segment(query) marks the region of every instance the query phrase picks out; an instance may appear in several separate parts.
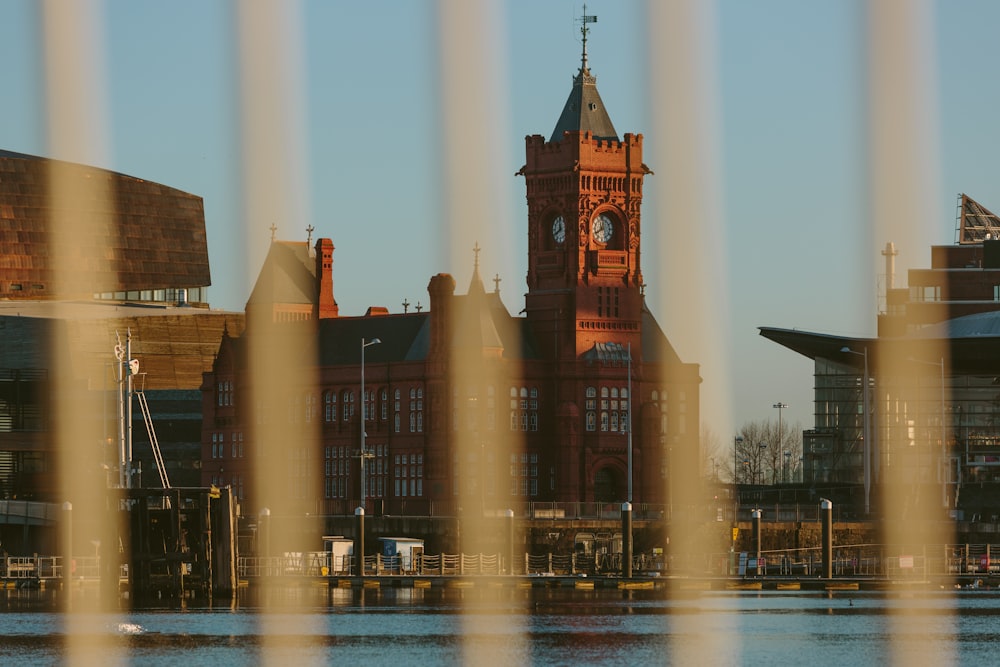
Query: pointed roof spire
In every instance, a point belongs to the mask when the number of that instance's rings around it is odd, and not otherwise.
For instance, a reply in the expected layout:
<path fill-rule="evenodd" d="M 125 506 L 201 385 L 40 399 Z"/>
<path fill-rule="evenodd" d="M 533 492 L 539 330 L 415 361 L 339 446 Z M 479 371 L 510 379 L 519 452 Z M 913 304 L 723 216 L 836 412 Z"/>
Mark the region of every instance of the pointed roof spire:
<path fill-rule="evenodd" d="M 473 248 L 474 256 L 474 265 L 472 277 L 469 285 L 468 294 L 485 294 L 485 289 L 479 273 L 479 254 L 482 250 L 478 244 L 478 241 Z"/>
<path fill-rule="evenodd" d="M 584 2 L 583 9 L 583 14 L 581 18 L 577 19 L 581 24 L 582 46 L 581 72 L 588 71 L 587 45 L 587 36 L 590 30 L 587 26 L 588 23 L 597 23 L 597 15 L 587 15 L 586 10 L 586 5 Z"/>
<path fill-rule="evenodd" d="M 582 47 L 581 68 L 573 80 L 573 87 L 550 139 L 553 142 L 562 140 L 564 132 L 590 132 L 595 139 L 606 140 L 620 140 L 596 88 L 596 77 L 590 74 L 587 50 L 587 40 L 590 29 L 588 24 L 597 22 L 597 15 L 587 15 L 585 4 L 582 18 L 576 20 L 581 23 Z"/>

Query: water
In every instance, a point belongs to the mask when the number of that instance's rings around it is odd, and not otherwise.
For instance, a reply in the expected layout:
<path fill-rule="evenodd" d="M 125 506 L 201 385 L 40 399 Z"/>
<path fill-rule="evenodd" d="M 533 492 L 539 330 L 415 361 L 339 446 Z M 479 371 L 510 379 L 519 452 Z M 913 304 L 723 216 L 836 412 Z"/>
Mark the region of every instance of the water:
<path fill-rule="evenodd" d="M 481 665 L 713 665 L 978 664 L 995 663 L 1000 629 L 1000 593 L 989 591 L 934 591 L 910 593 L 707 592 L 684 594 L 648 591 L 545 589 L 333 589 L 305 586 L 243 592 L 238 603 L 223 607 L 154 608 L 113 614 L 89 613 L 74 614 L 75 658 L 82 664 L 182 665 L 190 667 L 262 663 L 265 655 L 275 665 Z M 55 610 L 58 593 L 43 591 L 3 591 L 0 596 L 0 664 L 51 665 L 65 664 L 66 616 Z M 92 601 L 86 592 L 73 592 L 72 605 L 84 611 Z M 904 620 L 893 614 L 905 609 Z"/>

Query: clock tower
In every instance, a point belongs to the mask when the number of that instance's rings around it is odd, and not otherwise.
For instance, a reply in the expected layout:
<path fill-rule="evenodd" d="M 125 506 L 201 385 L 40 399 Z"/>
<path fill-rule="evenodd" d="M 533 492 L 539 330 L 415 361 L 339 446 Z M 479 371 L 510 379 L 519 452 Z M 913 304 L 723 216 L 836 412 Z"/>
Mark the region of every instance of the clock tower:
<path fill-rule="evenodd" d="M 586 45 L 587 28 L 584 23 L 582 61 L 567 102 L 548 142 L 541 135 L 526 136 L 526 163 L 519 173 L 525 177 L 528 208 L 528 261 L 526 313 L 537 338 L 540 353 L 547 359 L 575 360 L 599 343 L 612 342 L 639 349 L 642 307 L 640 256 L 641 205 L 643 177 L 651 171 L 642 163 L 642 134 L 627 134 L 619 138 L 597 90 L 596 79 L 588 68 Z"/>

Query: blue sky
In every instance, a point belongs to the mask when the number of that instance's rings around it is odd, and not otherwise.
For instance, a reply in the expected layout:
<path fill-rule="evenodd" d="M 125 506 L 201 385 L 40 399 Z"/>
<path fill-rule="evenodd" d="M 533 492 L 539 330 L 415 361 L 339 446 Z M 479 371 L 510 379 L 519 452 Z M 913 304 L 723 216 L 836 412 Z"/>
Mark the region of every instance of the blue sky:
<path fill-rule="evenodd" d="M 927 230 L 916 230 L 911 238 L 873 239 L 869 210 L 865 4 L 859 0 L 718 0 L 715 11 L 721 214 L 725 240 L 715 259 L 724 270 L 729 306 L 725 343 L 732 366 L 728 389 L 735 423 L 774 418 L 773 402 L 789 403 L 783 419 L 812 426 L 812 363 L 757 336 L 757 326 L 777 326 L 859 336 L 874 335 L 882 246 L 891 239 L 900 247 L 896 282 L 905 281 L 905 269 L 930 264 Z M 304 240 L 307 224 L 335 243 L 335 293 L 343 315 L 361 315 L 370 304 L 401 310 L 401 301 L 425 303 L 428 278 L 446 270 L 467 286 L 473 258 L 453 265 L 442 220 L 440 154 L 441 133 L 435 1 L 342 2 L 305 0 L 300 7 L 304 105 L 309 219 L 275 219 L 281 238 Z M 261 258 L 247 254 L 241 221 L 238 64 L 233 2 L 194 0 L 108 0 L 94 4 L 103 34 L 105 128 L 106 144 L 90 163 L 188 191 L 204 198 L 213 280 L 210 296 L 213 307 L 242 310 Z M 512 314 L 522 309 L 527 250 L 523 180 L 512 176 L 524 162 L 524 135 L 551 133 L 579 64 L 578 3 L 565 0 L 496 2 L 489 39 L 498 46 L 496 69 L 484 73 L 498 87 L 498 122 L 483 128 L 483 145 L 498 163 L 497 195 L 509 211 L 509 246 L 483 250 L 483 275 L 501 274 L 503 298 Z M 935 148 L 932 243 L 950 243 L 954 240 L 956 194 L 966 192 L 988 207 L 1000 211 L 998 96 L 994 39 L 1000 24 L 1000 4 L 986 0 L 951 0 L 932 4 L 933 32 L 927 79 L 937 93 Z M 647 78 L 660 70 L 647 59 L 644 2 L 590 0 L 587 13 L 599 15 L 589 42 L 590 63 L 617 132 L 648 132 L 656 115 L 645 94 Z M 5 94 L 0 110 L 0 148 L 51 156 L 46 136 L 37 4 L 32 0 L 6 0 L 0 4 L 0 83 Z M 666 173 L 658 172 L 646 185 L 645 248 L 658 231 L 649 214 Z M 642 267 L 652 295 L 661 271 L 649 254 Z M 733 424 L 710 423 L 725 440 Z M 673 323 L 657 313 L 669 337 Z M 702 361 L 681 347 L 684 360 Z M 652 39 L 671 39 L 668 28 Z"/>

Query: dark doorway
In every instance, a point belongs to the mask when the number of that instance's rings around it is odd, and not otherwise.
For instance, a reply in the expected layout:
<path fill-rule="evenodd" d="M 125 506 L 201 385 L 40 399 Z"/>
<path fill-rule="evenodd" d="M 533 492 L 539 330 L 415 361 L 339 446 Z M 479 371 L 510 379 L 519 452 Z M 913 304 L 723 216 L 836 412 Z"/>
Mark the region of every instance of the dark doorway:
<path fill-rule="evenodd" d="M 624 495 L 622 487 L 622 477 L 620 472 L 610 467 L 606 467 L 598 470 L 595 474 L 594 483 L 594 498 L 596 502 L 620 502 L 624 500 Z"/>

